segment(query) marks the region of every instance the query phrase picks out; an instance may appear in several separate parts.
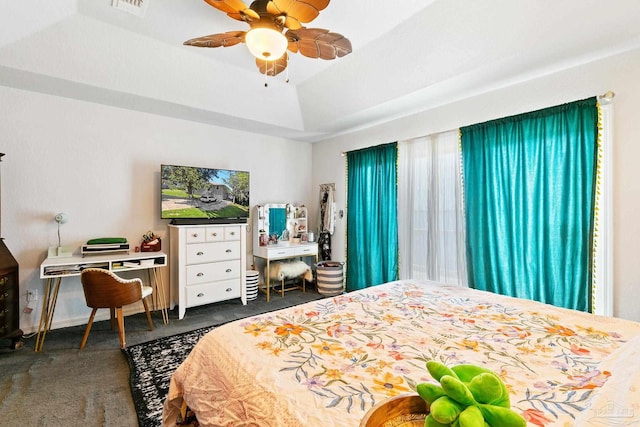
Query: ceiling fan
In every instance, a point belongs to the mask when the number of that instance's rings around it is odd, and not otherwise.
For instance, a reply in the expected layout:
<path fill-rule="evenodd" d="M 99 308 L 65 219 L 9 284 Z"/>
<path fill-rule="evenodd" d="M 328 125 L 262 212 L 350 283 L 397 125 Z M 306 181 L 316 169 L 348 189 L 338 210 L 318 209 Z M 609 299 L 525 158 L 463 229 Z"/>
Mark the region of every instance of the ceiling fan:
<path fill-rule="evenodd" d="M 261 73 L 270 76 L 275 76 L 287 68 L 288 62 L 287 48 L 290 52 L 299 53 L 310 58 L 318 58 L 329 60 L 349 54 L 352 50 L 350 41 L 340 34 L 319 28 L 306 28 L 302 24 L 310 22 L 318 16 L 320 11 L 327 7 L 331 0 L 254 0 L 249 7 L 241 0 L 203 0 L 208 4 L 224 12 L 233 19 L 246 22 L 251 28 L 247 31 L 233 31 L 200 37 L 185 41 L 184 45 L 213 48 L 233 46 L 242 42 L 246 43 L 249 50 L 256 58 L 256 63 Z"/>

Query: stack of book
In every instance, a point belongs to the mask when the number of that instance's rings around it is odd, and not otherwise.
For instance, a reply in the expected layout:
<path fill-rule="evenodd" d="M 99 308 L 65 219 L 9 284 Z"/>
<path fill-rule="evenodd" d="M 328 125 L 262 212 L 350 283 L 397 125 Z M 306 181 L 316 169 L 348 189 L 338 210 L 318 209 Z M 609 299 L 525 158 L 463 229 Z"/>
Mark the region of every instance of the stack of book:
<path fill-rule="evenodd" d="M 130 248 L 126 238 L 100 238 L 89 240 L 86 244 L 81 246 L 81 252 L 83 256 L 90 254 L 100 254 L 120 252 L 124 252 L 129 253 Z"/>

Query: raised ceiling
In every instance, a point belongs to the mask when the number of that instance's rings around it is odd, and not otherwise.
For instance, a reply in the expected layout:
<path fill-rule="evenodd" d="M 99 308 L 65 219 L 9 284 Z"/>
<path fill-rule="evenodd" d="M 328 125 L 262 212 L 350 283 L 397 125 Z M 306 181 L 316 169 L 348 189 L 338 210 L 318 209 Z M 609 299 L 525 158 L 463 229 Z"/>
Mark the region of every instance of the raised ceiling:
<path fill-rule="evenodd" d="M 267 88 L 244 44 L 228 48 L 204 49 L 181 45 L 185 40 L 202 35 L 241 29 L 245 24 L 231 19 L 202 0 L 143 0 L 147 9 L 142 17 L 112 7 L 112 0 L 13 0 L 0 2 L 0 85 L 302 141 L 316 141 L 411 114 L 531 78 L 640 47 L 640 3 L 636 0 L 405 0 L 396 2 L 377 0 L 333 0 L 308 27 L 326 28 L 350 38 L 354 53 L 330 62 L 291 54 L 288 84 L 282 75 L 269 79 Z"/>

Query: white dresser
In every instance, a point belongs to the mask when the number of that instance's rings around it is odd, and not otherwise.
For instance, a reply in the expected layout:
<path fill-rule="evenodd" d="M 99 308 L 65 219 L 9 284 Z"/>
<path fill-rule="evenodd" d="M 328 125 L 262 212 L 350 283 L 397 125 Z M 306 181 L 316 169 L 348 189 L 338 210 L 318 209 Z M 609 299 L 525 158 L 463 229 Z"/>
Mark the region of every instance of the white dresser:
<path fill-rule="evenodd" d="M 213 225 L 169 225 L 170 235 L 170 254 L 169 258 L 172 294 L 172 301 L 178 304 L 179 319 L 183 318 L 187 308 L 235 298 L 241 298 L 242 303 L 246 305 L 246 224 L 217 224 Z"/>

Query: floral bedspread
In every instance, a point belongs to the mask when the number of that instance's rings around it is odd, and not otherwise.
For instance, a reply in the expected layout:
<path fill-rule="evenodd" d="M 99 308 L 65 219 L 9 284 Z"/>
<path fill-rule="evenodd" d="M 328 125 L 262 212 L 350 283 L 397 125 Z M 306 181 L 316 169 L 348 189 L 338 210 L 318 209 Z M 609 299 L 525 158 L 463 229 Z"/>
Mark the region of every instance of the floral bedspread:
<path fill-rule="evenodd" d="M 499 374 L 510 391 L 512 408 L 524 416 L 530 426 L 573 426 L 579 418 L 581 425 L 613 425 L 624 415 L 624 421 L 640 423 L 640 403 L 635 383 L 628 379 L 640 377 L 636 353 L 629 355 L 629 342 L 640 343 L 640 323 L 593 315 L 469 289 L 436 285 L 417 281 L 398 281 L 234 322 L 213 330 L 202 339 L 173 376 L 164 411 L 165 425 L 175 425 L 177 411 L 184 400 L 195 413 L 201 425 L 279 427 L 321 425 L 357 427 L 361 419 L 374 404 L 394 395 L 413 392 L 417 383 L 432 380 L 424 365 L 432 358 L 448 365 L 467 363 L 482 365 Z M 615 384 L 609 400 L 607 383 Z M 595 396 L 598 407 L 591 405 Z"/>

